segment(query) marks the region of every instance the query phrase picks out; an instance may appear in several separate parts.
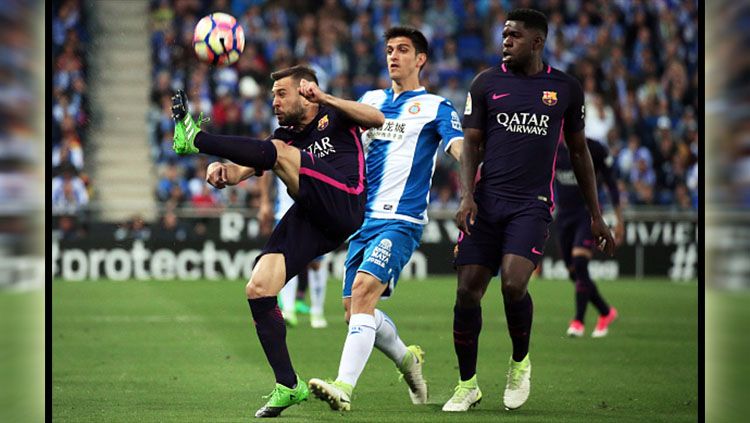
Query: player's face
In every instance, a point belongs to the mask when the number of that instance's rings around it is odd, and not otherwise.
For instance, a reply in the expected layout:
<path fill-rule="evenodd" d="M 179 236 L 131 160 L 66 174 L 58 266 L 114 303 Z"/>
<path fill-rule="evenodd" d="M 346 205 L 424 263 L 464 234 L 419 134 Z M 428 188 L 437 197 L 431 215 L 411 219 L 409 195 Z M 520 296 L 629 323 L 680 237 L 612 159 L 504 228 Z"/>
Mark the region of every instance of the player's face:
<path fill-rule="evenodd" d="M 537 31 L 526 29 L 524 23 L 519 21 L 508 20 L 505 24 L 503 32 L 502 61 L 508 66 L 512 68 L 519 67 L 524 67 L 532 59 L 534 48 L 538 47 L 538 43 L 542 41 Z"/>
<path fill-rule="evenodd" d="M 389 75 L 393 80 L 402 80 L 411 77 L 418 77 L 419 70 L 426 60 L 426 55 L 421 53 L 417 53 L 411 40 L 406 37 L 395 37 L 388 40 L 386 44 L 386 56 Z"/>
<path fill-rule="evenodd" d="M 291 77 L 287 77 L 275 81 L 272 88 L 273 100 L 272 104 L 274 113 L 278 119 L 280 126 L 293 126 L 298 124 L 303 120 L 305 113 L 302 97 L 299 93 L 299 82 Z"/>

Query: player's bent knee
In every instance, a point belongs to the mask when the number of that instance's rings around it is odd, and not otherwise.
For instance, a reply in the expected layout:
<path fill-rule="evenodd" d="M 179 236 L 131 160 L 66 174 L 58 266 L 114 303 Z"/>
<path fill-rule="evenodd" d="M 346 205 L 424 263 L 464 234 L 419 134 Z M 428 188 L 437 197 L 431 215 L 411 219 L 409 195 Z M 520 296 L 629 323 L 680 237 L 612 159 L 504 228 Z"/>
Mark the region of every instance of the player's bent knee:
<path fill-rule="evenodd" d="M 382 282 L 373 276 L 372 275 L 359 273 L 355 278 L 352 287 L 352 298 L 359 300 L 367 298 L 370 299 L 374 298 L 375 299 L 379 298 L 385 288 Z"/>
<path fill-rule="evenodd" d="M 250 281 L 246 286 L 246 294 L 248 299 L 255 299 L 267 296 L 266 291 L 263 287 L 257 285 Z"/>
<path fill-rule="evenodd" d="M 264 279 L 261 275 L 254 275 L 252 279 L 248 283 L 245 290 L 248 299 L 254 299 L 264 297 L 274 296 L 278 294 L 278 292 L 275 292 L 270 288 L 272 285 L 269 280 Z"/>

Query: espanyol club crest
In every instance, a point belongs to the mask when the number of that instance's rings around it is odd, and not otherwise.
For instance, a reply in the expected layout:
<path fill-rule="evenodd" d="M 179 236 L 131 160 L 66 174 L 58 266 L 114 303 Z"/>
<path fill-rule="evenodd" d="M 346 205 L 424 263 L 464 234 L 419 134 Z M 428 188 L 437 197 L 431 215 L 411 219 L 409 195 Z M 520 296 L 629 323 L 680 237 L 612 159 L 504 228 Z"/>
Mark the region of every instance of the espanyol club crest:
<path fill-rule="evenodd" d="M 420 104 L 419 102 L 415 102 L 408 108 L 408 112 L 411 114 L 415 114 L 419 113 L 420 109 Z"/>
<path fill-rule="evenodd" d="M 558 101 L 557 96 L 557 92 L 555 91 L 543 91 L 543 94 L 542 99 L 543 103 L 549 106 L 553 106 L 558 103 L 556 102 Z"/>
<path fill-rule="evenodd" d="M 317 130 L 320 131 L 324 130 L 328 126 L 329 122 L 329 119 L 327 113 L 325 116 L 321 118 L 318 122 Z"/>

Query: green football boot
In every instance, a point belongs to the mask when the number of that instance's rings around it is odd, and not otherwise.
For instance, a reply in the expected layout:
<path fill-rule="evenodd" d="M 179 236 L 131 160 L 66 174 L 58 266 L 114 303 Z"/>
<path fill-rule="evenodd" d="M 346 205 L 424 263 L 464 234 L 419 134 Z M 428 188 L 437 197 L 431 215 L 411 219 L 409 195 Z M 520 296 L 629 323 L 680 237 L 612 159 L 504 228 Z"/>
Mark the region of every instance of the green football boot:
<path fill-rule="evenodd" d="M 199 149 L 194 144 L 197 135 L 201 130 L 199 126 L 208 120 L 203 118 L 203 113 L 201 113 L 197 124 L 193 119 L 188 112 L 188 102 L 186 94 L 183 90 L 178 90 L 176 94 L 172 97 L 172 116 L 175 121 L 175 127 L 173 139 L 173 149 L 177 154 L 182 155 L 200 153 Z"/>
<path fill-rule="evenodd" d="M 291 406 L 305 401 L 309 396 L 309 390 L 307 384 L 297 376 L 297 382 L 296 387 L 292 389 L 277 383 L 273 391 L 267 396 L 263 398 L 269 398 L 265 405 L 258 410 L 255 414 L 256 418 L 276 417 L 280 415 L 282 411 Z"/>

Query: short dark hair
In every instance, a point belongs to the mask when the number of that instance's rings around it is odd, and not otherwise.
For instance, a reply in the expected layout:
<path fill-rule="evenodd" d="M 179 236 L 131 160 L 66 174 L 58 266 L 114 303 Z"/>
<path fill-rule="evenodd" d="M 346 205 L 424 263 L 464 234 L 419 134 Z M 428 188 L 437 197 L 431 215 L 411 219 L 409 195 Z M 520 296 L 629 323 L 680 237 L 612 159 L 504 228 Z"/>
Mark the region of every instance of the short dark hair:
<path fill-rule="evenodd" d="M 524 23 L 525 28 L 540 30 L 546 39 L 548 31 L 548 21 L 546 15 L 538 10 L 525 8 L 519 8 L 511 11 L 507 14 L 506 20 L 520 21 Z"/>
<path fill-rule="evenodd" d="M 429 46 L 426 37 L 418 29 L 407 26 L 394 26 L 385 31 L 383 38 L 386 42 L 392 38 L 401 37 L 409 38 L 412 42 L 417 53 L 417 54 L 422 53 L 428 55 Z"/>
<path fill-rule="evenodd" d="M 307 66 L 303 65 L 298 65 L 279 70 L 275 72 L 271 73 L 272 80 L 276 81 L 290 76 L 297 81 L 303 79 L 314 82 L 317 84 L 318 80 L 315 71 L 311 68 Z"/>

